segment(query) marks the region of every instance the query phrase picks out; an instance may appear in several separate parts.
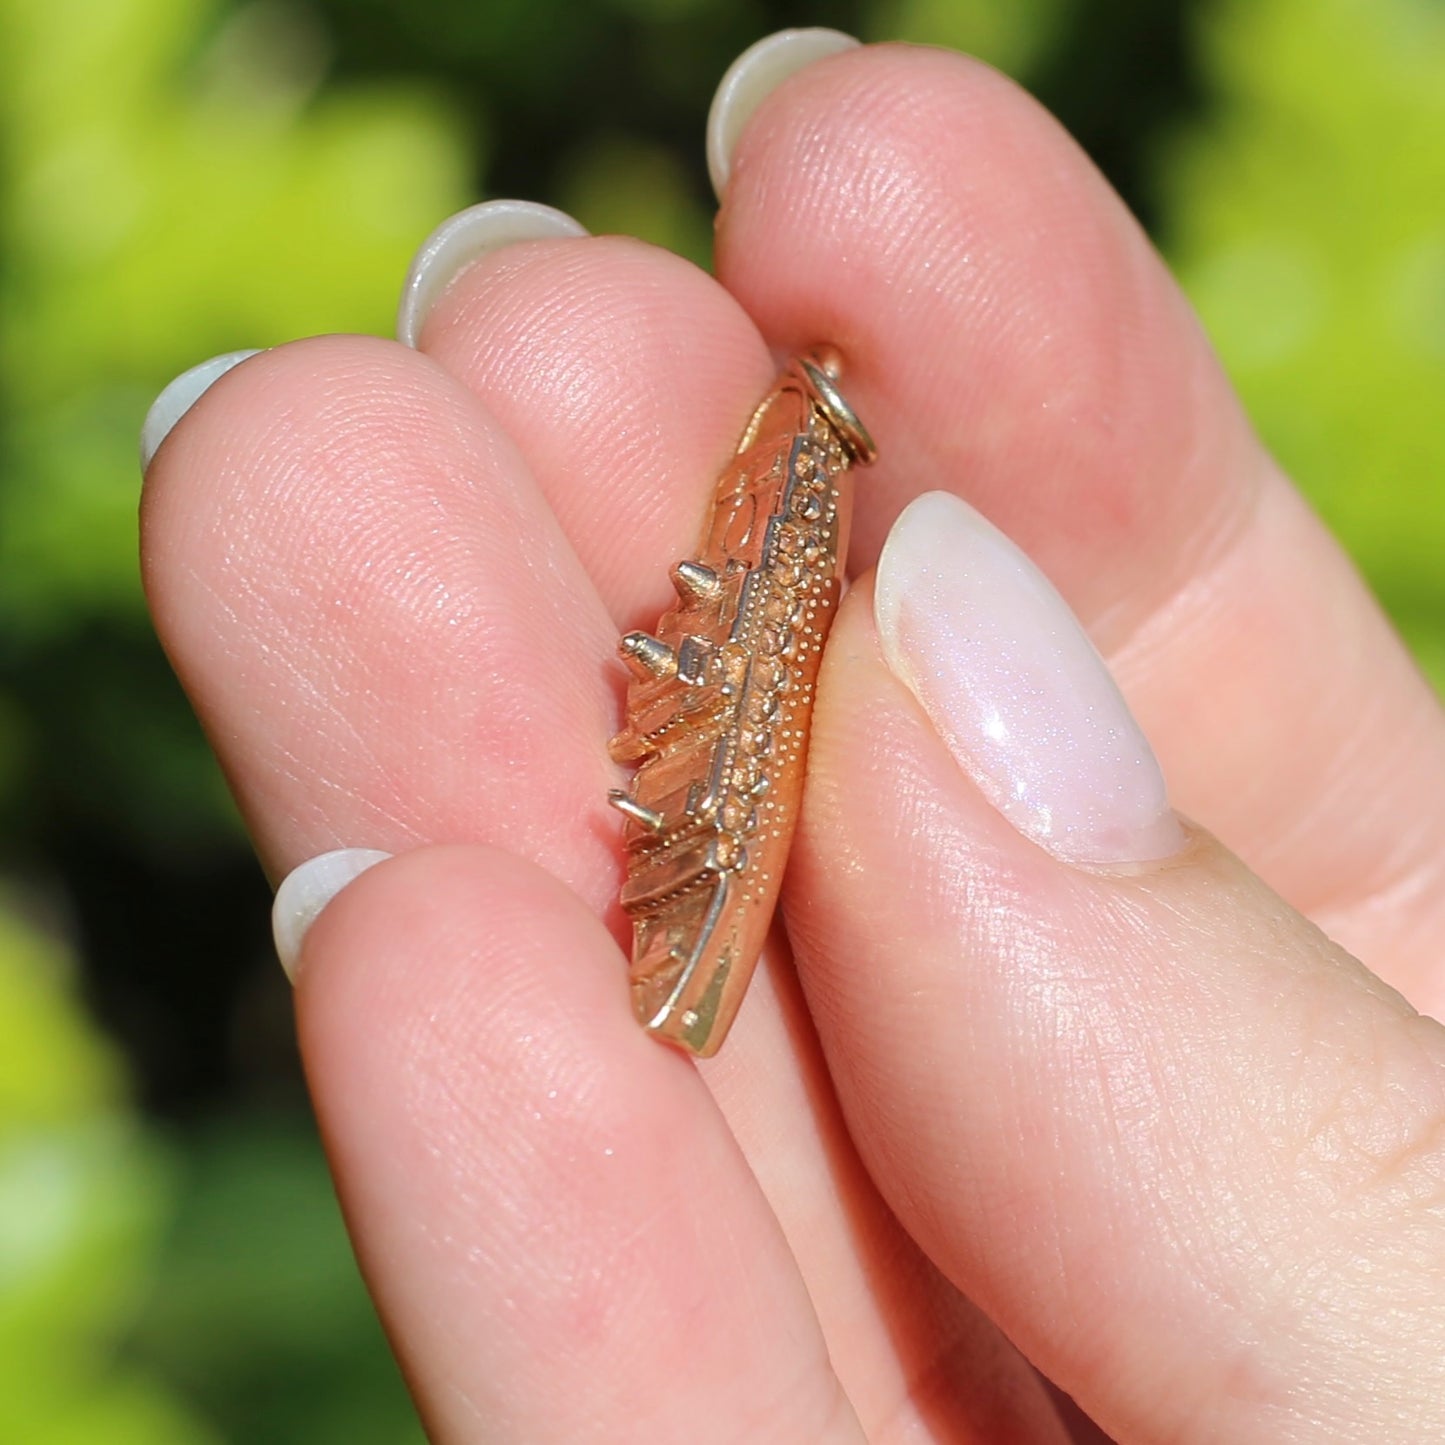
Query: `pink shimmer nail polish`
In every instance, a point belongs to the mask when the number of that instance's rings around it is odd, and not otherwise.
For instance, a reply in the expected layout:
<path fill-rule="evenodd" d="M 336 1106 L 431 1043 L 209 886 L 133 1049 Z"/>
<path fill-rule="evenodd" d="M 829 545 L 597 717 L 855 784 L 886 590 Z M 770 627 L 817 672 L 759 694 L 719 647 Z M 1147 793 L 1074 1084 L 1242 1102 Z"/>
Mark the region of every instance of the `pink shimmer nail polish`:
<path fill-rule="evenodd" d="M 970 506 L 948 493 L 930 493 L 916 499 L 895 522 L 878 564 L 874 615 L 887 664 L 917 698 L 953 755 L 989 800 L 1025 836 L 1064 862 L 1103 865 L 1155 860 L 1176 853 L 1185 841 L 1154 754 L 1097 651 L 1060 595 L 1021 550 Z"/>

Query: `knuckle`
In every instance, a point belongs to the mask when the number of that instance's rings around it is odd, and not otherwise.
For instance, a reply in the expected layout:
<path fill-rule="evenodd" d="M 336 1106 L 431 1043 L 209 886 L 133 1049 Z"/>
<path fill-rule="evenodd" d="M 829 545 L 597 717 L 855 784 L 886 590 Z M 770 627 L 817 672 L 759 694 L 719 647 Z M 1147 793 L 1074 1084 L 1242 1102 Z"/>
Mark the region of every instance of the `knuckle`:
<path fill-rule="evenodd" d="M 1358 1225 L 1384 1215 L 1437 1213 L 1439 1226 L 1445 1231 L 1445 1126 L 1445 1034 L 1432 1019 L 1394 1016 L 1370 1035 L 1367 1044 L 1324 1094 L 1303 1139 L 1309 1170 L 1331 1184 L 1341 1210 Z"/>

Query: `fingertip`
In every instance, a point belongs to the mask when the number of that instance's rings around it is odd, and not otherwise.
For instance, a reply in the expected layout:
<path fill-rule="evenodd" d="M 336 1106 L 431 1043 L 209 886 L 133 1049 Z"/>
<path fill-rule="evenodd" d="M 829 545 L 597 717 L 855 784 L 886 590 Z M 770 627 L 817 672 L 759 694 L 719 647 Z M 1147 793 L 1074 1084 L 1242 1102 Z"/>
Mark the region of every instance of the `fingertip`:
<path fill-rule="evenodd" d="M 320 914 L 340 891 L 367 870 L 391 858 L 393 854 L 381 850 L 361 848 L 344 848 L 321 854 L 298 865 L 279 885 L 273 902 L 272 915 L 273 936 L 279 962 L 294 985 L 306 935 Z"/>
<path fill-rule="evenodd" d="M 743 51 L 728 67 L 711 101 L 706 129 L 706 154 L 711 181 L 718 200 L 723 198 L 731 172 L 734 152 L 744 129 L 761 104 L 789 77 L 819 60 L 859 47 L 859 40 L 840 31 L 824 28 L 785 29 L 764 37 Z"/>
<path fill-rule="evenodd" d="M 589 234 L 585 227 L 565 212 L 537 202 L 502 198 L 475 204 L 441 222 L 419 247 L 402 286 L 396 325 L 398 339 L 407 346 L 418 347 L 427 319 L 443 294 L 467 267 L 489 254 L 515 244 L 535 240 L 579 238 Z"/>
<path fill-rule="evenodd" d="M 1246 463 L 1258 449 L 1177 288 L 1127 209 L 1058 121 L 1015 83 L 970 57 L 923 46 L 867 46 L 796 76 L 747 130 L 719 220 L 716 270 L 776 349 L 794 349 L 828 335 L 850 356 L 850 392 L 883 443 L 878 473 L 859 503 L 852 550 L 860 564 L 874 561 L 891 518 L 916 492 L 942 486 L 966 495 L 1031 550 L 1086 616 L 1150 608 L 1190 562 L 1230 535 L 1258 478 Z"/>
<path fill-rule="evenodd" d="M 424 343 L 426 353 L 470 388 L 509 431 L 613 619 L 625 630 L 657 615 L 669 589 L 657 561 L 695 544 L 701 508 L 718 471 L 732 456 L 745 423 L 774 370 L 767 348 L 744 309 L 714 279 L 683 258 L 628 236 L 601 236 L 579 241 L 520 247 L 488 259 L 457 279 L 431 313 Z"/>
<path fill-rule="evenodd" d="M 308 938 L 297 991 L 303 1055 L 337 1184 L 363 1267 L 436 1437 L 464 1439 L 502 1424 L 526 1439 L 745 1439 L 760 1418 L 782 1439 L 855 1440 L 845 1429 L 820 1430 L 837 1391 L 809 1305 L 772 1215 L 691 1062 L 646 1036 L 631 1016 L 625 956 L 581 899 L 540 868 L 497 848 L 464 844 L 416 848 L 357 878 L 324 910 Z M 738 1289 L 737 1259 L 747 1259 L 750 1284 Z M 757 1286 L 767 1291 L 768 1314 L 756 1312 Z"/>
<path fill-rule="evenodd" d="M 228 352 L 208 359 L 182 372 L 161 391 L 149 408 L 142 424 L 139 440 L 140 467 L 143 474 L 147 472 L 152 460 L 167 436 L 196 403 L 222 376 L 253 356 L 260 354 L 259 349 L 252 348 Z"/>

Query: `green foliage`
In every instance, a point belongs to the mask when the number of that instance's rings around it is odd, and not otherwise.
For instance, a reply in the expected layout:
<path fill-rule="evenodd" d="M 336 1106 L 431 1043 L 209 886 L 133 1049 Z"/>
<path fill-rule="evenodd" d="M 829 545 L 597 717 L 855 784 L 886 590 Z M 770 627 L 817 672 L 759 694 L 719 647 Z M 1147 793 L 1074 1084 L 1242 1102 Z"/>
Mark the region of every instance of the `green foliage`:
<path fill-rule="evenodd" d="M 151 397 L 179 370 L 210 353 L 332 328 L 391 331 L 391 302 L 417 240 L 466 197 L 473 160 L 446 108 L 429 93 L 401 84 L 320 88 L 326 38 L 285 6 L 222 9 L 199 0 L 0 0 L 0 794 L 17 841 L 31 822 L 16 800 L 56 769 L 52 792 L 94 811 L 119 794 L 127 827 L 178 841 L 203 818 L 225 816 L 217 777 L 177 696 L 136 643 L 145 620 L 136 567 L 136 427 Z M 224 1127 L 167 1149 L 125 1101 L 124 1068 L 86 1020 L 57 951 L 0 910 L 0 1440 L 36 1445 L 206 1445 L 226 1439 L 392 1445 L 419 1434 L 351 1260 L 314 1137 L 293 1119 Z"/>
<path fill-rule="evenodd" d="M 389 304 L 417 240 L 463 197 L 469 163 L 440 104 L 421 91 L 391 87 L 317 92 L 325 42 L 288 8 L 252 6 L 225 17 L 201 0 L 0 0 L 0 129 L 7 194 L 0 215 L 0 363 L 8 401 L 0 505 L 0 615 L 21 638 L 51 634 L 91 612 L 139 613 L 134 540 L 136 416 L 170 376 L 194 360 L 242 345 L 268 345 L 312 330 L 390 330 Z"/>
<path fill-rule="evenodd" d="M 74 1445 L 101 1440 L 119 1445 L 206 1445 L 215 1438 L 154 1377 L 112 1361 L 113 1349 L 145 1286 L 166 1201 L 167 1173 L 163 1159 L 119 1096 L 121 1073 L 113 1054 L 80 1019 L 63 955 L 0 907 L 0 1439 L 35 1445 Z"/>
<path fill-rule="evenodd" d="M 1205 11 L 1200 28 L 1202 54 L 1218 96 L 1211 117 L 1164 151 L 1171 255 L 1265 438 L 1349 546 L 1438 684 L 1445 684 L 1445 433 L 1441 425 L 1445 372 L 1445 10 L 1435 0 L 1228 0 Z"/>
<path fill-rule="evenodd" d="M 1020 79 L 1029 79 L 1065 34 L 1065 23 L 1077 0 L 872 0 L 865 36 L 871 40 L 898 40 L 949 47 L 971 54 Z"/>
<path fill-rule="evenodd" d="M 623 234 L 637 236 L 670 249 L 705 267 L 710 264 L 712 237 L 711 218 L 693 194 L 688 173 L 672 150 L 628 137 L 613 135 L 584 140 L 566 164 L 559 179 L 561 205 L 596 234 Z"/>
<path fill-rule="evenodd" d="M 360 1282 L 310 1120 L 297 1114 L 271 1110 L 220 1114 L 181 1136 L 186 1169 L 177 1186 L 174 1222 L 157 1260 L 157 1282 L 131 1334 L 131 1352 L 175 1383 L 237 1442 L 264 1441 L 269 1445 L 310 1445 L 333 1441 L 353 1445 L 420 1445 L 421 1434 L 386 1343 Z"/>
<path fill-rule="evenodd" d="M 287 1445 L 343 1440 L 349 1445 L 420 1445 L 420 1431 L 359 1280 L 309 1120 L 284 1113 L 220 1117 L 177 1138 L 171 1150 L 139 1122 L 125 1098 L 121 1062 L 84 1020 L 63 953 L 0 905 L 0 1440 L 44 1445 L 220 1445 L 210 1421 L 224 1422 L 226 1439 Z"/>

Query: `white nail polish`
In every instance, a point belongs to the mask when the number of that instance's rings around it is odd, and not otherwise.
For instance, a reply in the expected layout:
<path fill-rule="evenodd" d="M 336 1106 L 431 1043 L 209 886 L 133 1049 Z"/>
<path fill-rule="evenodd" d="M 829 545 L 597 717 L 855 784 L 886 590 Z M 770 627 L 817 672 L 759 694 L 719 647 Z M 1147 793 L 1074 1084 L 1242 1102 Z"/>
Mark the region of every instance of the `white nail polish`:
<path fill-rule="evenodd" d="M 731 171 L 732 157 L 738 141 L 750 118 L 769 94 L 788 77 L 817 60 L 860 46 L 858 39 L 825 27 L 779 31 L 753 44 L 729 66 L 711 102 L 706 131 L 706 149 L 709 171 L 716 196 L 721 200 Z"/>
<path fill-rule="evenodd" d="M 142 473 L 146 470 L 159 447 L 176 424 L 190 409 L 205 391 L 227 372 L 259 352 L 255 348 L 221 354 L 190 368 L 168 384 L 152 404 L 143 422 L 140 437 L 140 458 Z"/>
<path fill-rule="evenodd" d="M 1027 837 L 1066 863 L 1109 865 L 1154 860 L 1176 853 L 1185 843 L 1156 759 L 1102 659 L 1063 599 L 1023 552 L 973 509 L 948 493 L 930 493 L 916 499 L 897 520 L 878 561 L 874 617 L 889 668 L 911 689 L 957 760 L 991 802 Z"/>
<path fill-rule="evenodd" d="M 295 969 L 305 935 L 328 903 L 347 885 L 362 873 L 394 855 L 375 849 L 351 848 L 324 853 L 300 864 L 283 880 L 276 893 L 272 911 L 273 936 L 278 957 L 288 977 L 295 981 Z"/>
<path fill-rule="evenodd" d="M 403 285 L 397 320 L 397 338 L 415 348 L 428 313 L 460 272 L 482 256 L 511 244 L 533 240 L 588 236 L 586 229 L 567 213 L 539 203 L 509 199 L 498 199 L 474 205 L 448 218 L 435 229 L 418 250 Z"/>

